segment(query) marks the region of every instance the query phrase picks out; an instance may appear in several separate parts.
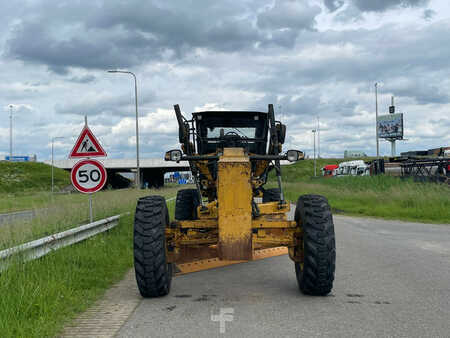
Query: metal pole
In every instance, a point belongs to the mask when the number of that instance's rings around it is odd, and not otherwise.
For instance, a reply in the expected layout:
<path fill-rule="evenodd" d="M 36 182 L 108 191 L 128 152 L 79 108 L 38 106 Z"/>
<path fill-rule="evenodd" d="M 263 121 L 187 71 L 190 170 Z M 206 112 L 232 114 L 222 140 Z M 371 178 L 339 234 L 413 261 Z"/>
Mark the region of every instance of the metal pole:
<path fill-rule="evenodd" d="M 10 109 L 10 161 L 12 161 L 13 152 L 12 149 L 12 137 L 13 139 L 12 132 L 13 134 L 12 127 L 12 113 L 13 105 L 9 105 Z"/>
<path fill-rule="evenodd" d="M 140 170 L 139 151 L 139 137 L 138 116 L 138 107 L 137 86 L 137 82 L 136 75 L 132 72 L 128 71 L 112 70 L 108 70 L 109 73 L 120 73 L 129 74 L 133 76 L 135 84 L 135 99 L 136 121 L 136 189 L 140 189 Z"/>
<path fill-rule="evenodd" d="M 54 138 L 52 138 L 51 157 L 51 189 L 52 195 L 54 192 Z"/>
<path fill-rule="evenodd" d="M 317 133 L 318 149 L 318 153 L 317 157 L 320 158 L 320 119 L 318 115 L 317 120 L 317 124 L 318 124 L 317 129 Z"/>
<path fill-rule="evenodd" d="M 89 211 L 90 223 L 94 222 L 93 221 L 93 209 L 92 198 L 92 194 L 89 194 Z"/>
<path fill-rule="evenodd" d="M 137 189 L 140 189 L 140 171 L 139 150 L 139 138 L 138 117 L 138 109 L 137 88 L 137 80 L 135 74 L 130 72 L 133 75 L 135 83 L 135 100 L 136 120 L 136 153 L 137 173 L 137 179 L 136 181 Z"/>
<path fill-rule="evenodd" d="M 396 143 L 395 145 L 396 140 L 395 139 L 391 139 L 393 140 L 390 140 L 391 144 L 391 156 L 394 157 L 396 156 Z"/>
<path fill-rule="evenodd" d="M 377 159 L 379 156 L 379 146 L 378 129 L 378 106 L 377 93 L 377 89 L 378 83 L 375 83 L 375 99 L 376 117 L 376 141 Z"/>
<path fill-rule="evenodd" d="M 312 130 L 313 134 L 314 151 L 314 177 L 318 176 L 316 174 L 316 144 L 315 140 L 316 138 L 315 136 L 316 130 Z"/>

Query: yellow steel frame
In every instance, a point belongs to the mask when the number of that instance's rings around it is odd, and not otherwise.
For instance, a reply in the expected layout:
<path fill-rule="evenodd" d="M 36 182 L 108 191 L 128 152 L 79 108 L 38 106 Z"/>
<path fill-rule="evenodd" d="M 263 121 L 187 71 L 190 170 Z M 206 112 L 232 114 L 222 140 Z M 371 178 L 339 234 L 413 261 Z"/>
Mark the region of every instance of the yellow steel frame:
<path fill-rule="evenodd" d="M 278 202 L 258 203 L 258 216 L 252 217 L 252 199 L 257 196 L 255 192 L 262 182 L 256 177 L 256 171 L 263 173 L 261 168 L 268 165 L 268 161 L 258 161 L 255 173 L 252 174 L 249 158 L 242 148 L 225 148 L 218 161 L 218 172 L 217 179 L 214 183 L 217 188 L 217 199 L 197 209 L 198 219 L 192 220 L 174 221 L 166 231 L 166 236 L 168 251 L 168 260 L 175 263 L 184 262 L 189 262 L 189 256 L 193 255 L 197 258 L 217 259 L 223 261 L 245 261 L 255 259 L 256 252 L 261 249 L 280 247 L 287 247 L 290 258 L 301 263 L 303 259 L 301 224 L 287 218 L 291 205 L 287 200 L 283 205 Z M 207 177 L 208 185 L 212 185 L 212 178 L 205 169 L 205 178 Z M 201 162 L 199 167 L 202 172 L 206 167 L 206 163 Z"/>

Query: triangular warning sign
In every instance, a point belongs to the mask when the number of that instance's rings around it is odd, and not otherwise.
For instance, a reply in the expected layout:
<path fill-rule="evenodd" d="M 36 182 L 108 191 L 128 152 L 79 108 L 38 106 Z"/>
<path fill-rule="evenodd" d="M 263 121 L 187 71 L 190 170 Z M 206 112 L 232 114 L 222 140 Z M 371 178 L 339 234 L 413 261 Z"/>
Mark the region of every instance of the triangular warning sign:
<path fill-rule="evenodd" d="M 91 157 L 106 157 L 107 155 L 94 135 L 87 125 L 85 125 L 72 150 L 68 158 Z"/>

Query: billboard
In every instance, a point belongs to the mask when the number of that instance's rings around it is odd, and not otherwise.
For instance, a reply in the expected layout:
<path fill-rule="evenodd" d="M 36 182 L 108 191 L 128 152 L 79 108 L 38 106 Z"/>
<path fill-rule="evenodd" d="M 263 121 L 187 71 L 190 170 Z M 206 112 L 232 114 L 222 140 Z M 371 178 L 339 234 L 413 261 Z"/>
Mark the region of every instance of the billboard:
<path fill-rule="evenodd" d="M 377 122 L 377 127 L 378 137 L 383 138 L 392 138 L 403 139 L 403 113 L 398 113 L 396 114 L 391 114 L 379 116 Z"/>

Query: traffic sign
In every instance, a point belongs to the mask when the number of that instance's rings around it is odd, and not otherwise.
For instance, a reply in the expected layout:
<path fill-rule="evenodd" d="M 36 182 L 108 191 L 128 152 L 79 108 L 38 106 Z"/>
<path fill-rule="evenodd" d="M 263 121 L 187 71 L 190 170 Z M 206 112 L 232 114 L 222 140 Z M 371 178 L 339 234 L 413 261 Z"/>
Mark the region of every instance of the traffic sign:
<path fill-rule="evenodd" d="M 74 146 L 68 158 L 91 157 L 106 157 L 107 155 L 103 148 L 101 146 L 99 142 L 94 135 L 87 125 L 85 125 Z"/>
<path fill-rule="evenodd" d="M 86 159 L 80 161 L 76 163 L 71 172 L 71 180 L 73 185 L 76 189 L 82 193 L 90 194 L 99 191 L 105 185 L 107 177 L 107 173 L 103 165 L 98 161 L 91 159 Z"/>

